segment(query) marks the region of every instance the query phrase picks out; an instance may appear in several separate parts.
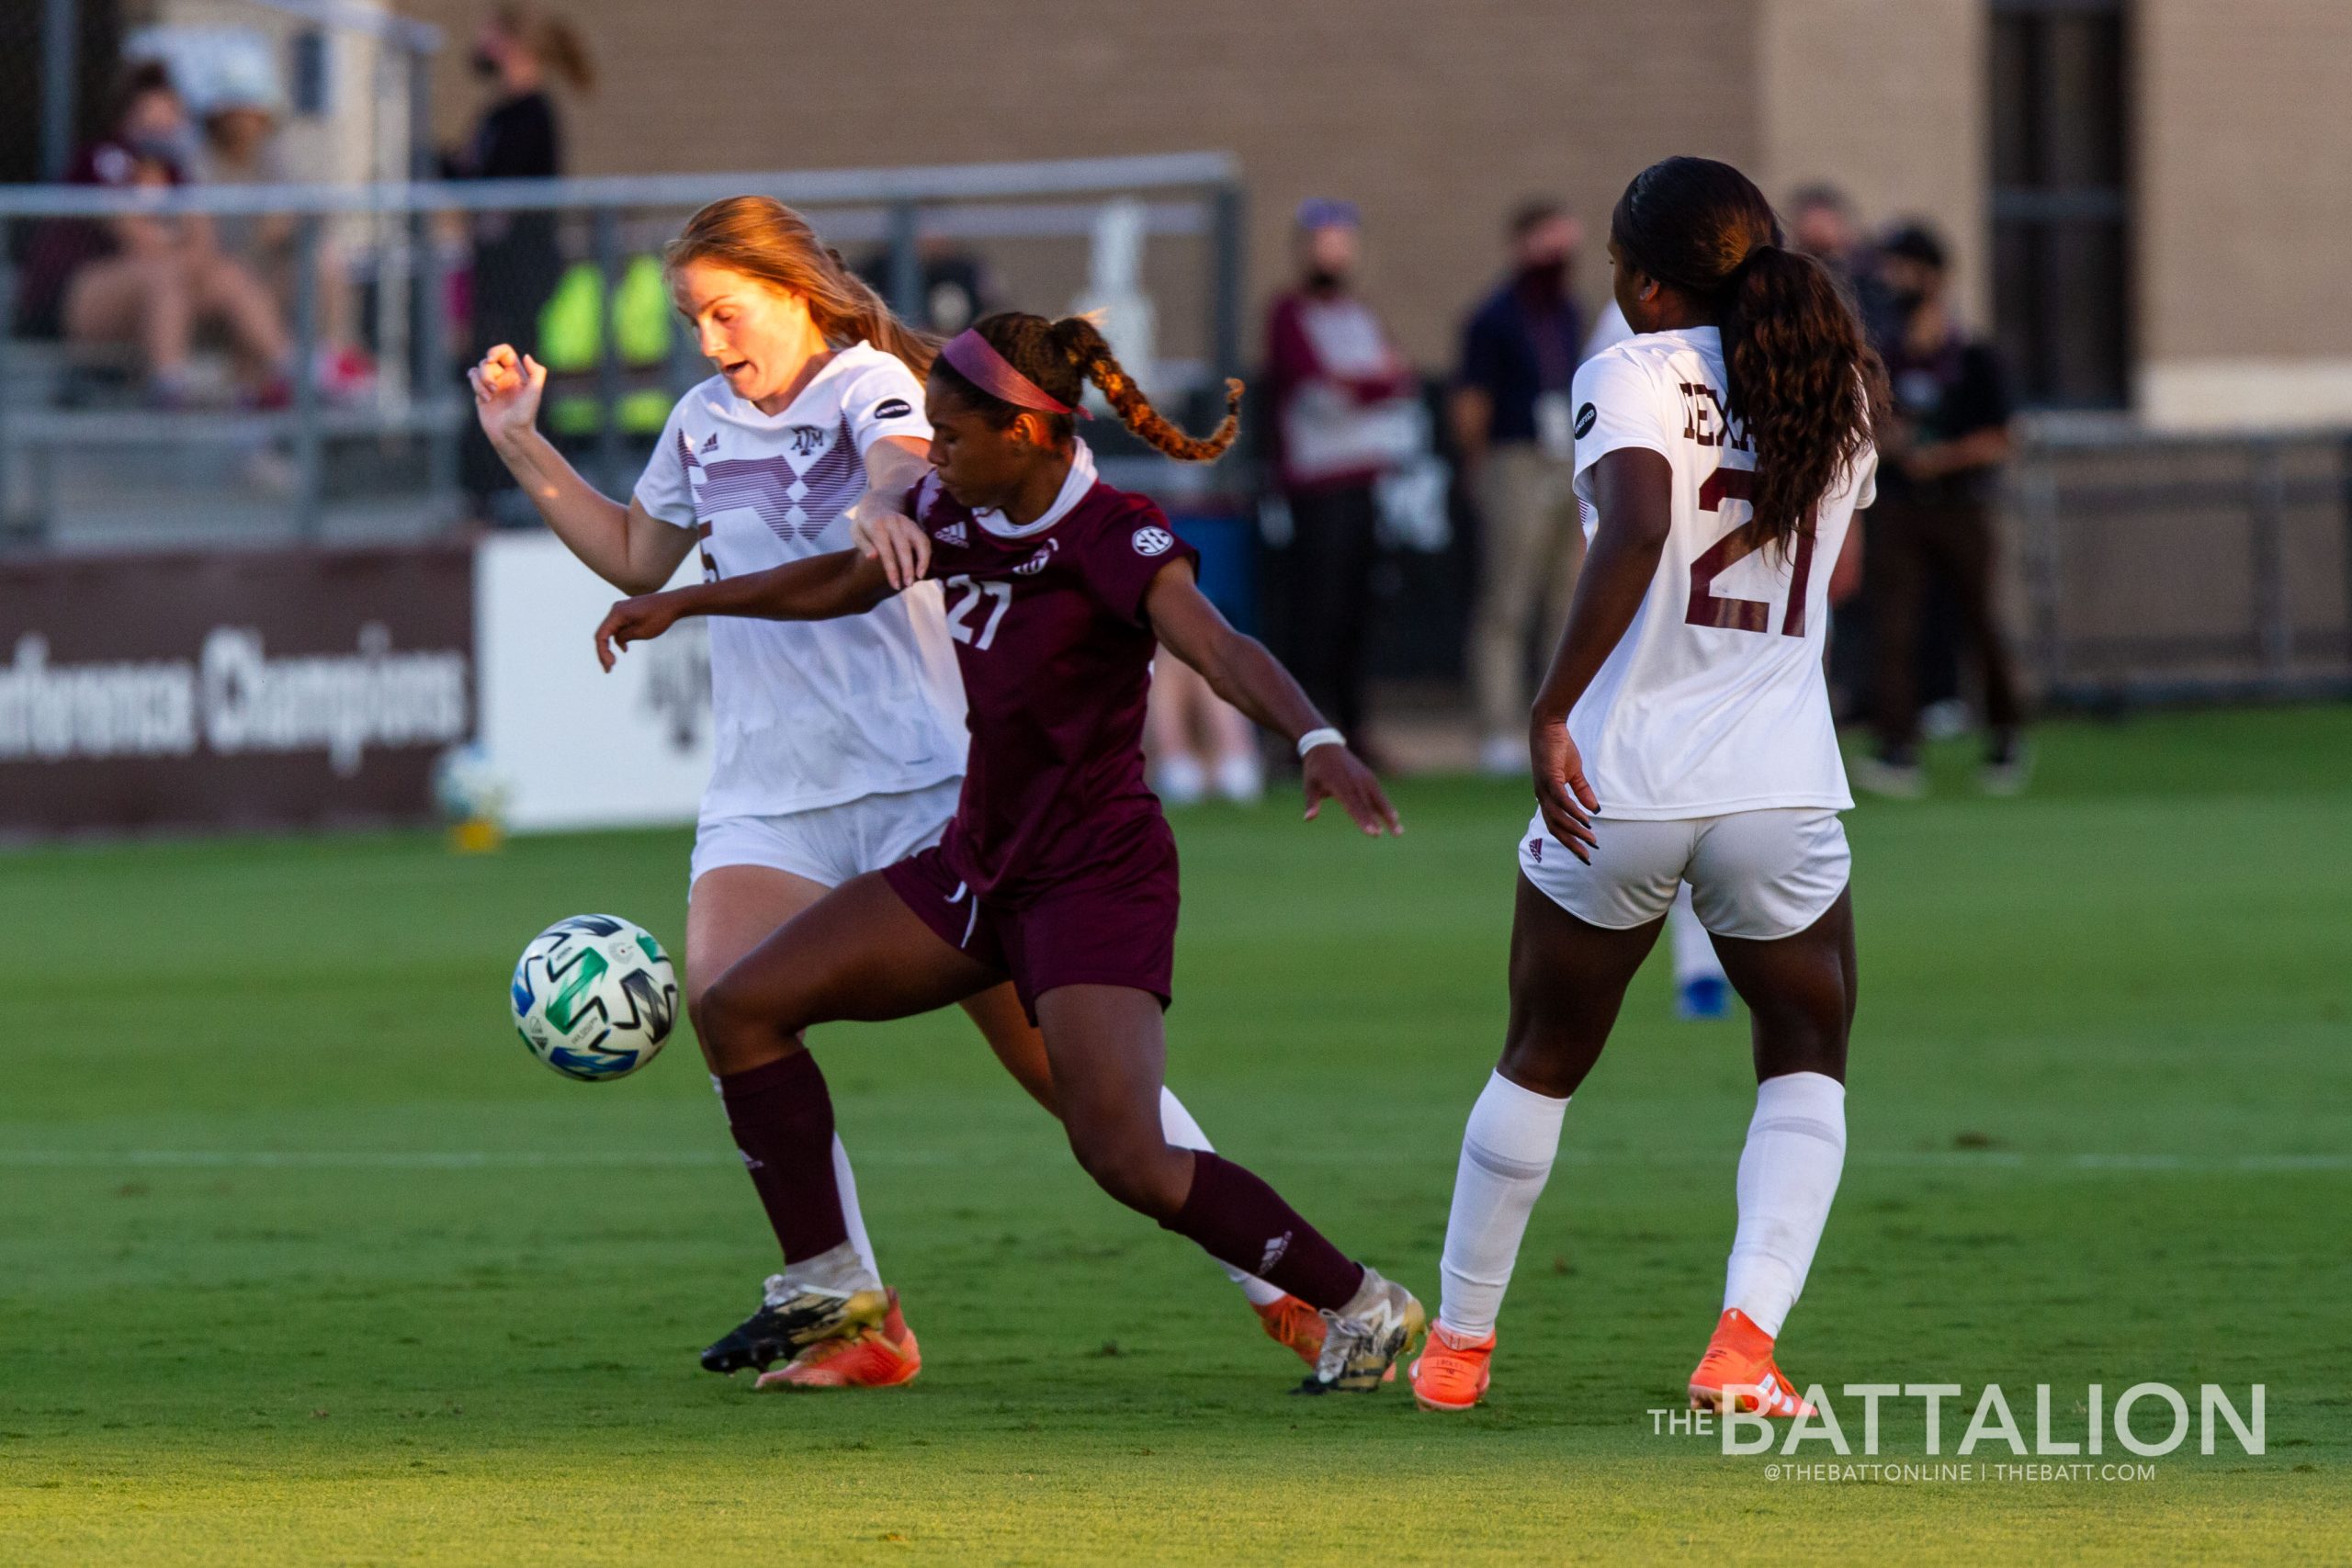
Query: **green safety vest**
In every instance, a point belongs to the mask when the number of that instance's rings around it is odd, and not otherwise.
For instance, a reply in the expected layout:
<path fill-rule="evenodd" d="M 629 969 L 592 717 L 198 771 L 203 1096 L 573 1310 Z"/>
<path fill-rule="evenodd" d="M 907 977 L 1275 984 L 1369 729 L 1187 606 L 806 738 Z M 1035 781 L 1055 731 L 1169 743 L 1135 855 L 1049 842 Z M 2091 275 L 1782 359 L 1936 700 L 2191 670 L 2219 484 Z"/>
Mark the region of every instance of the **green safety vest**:
<path fill-rule="evenodd" d="M 552 373 L 594 369 L 601 355 L 604 295 L 602 274 L 594 263 L 583 262 L 569 266 L 541 310 L 538 321 L 538 358 Z M 649 367 L 664 363 L 671 349 L 673 306 L 659 260 L 649 254 L 633 257 L 624 269 L 613 302 L 616 344 L 624 366 Z"/>
<path fill-rule="evenodd" d="M 553 374 L 592 371 L 599 364 L 603 344 L 604 288 L 601 271 L 594 263 L 582 262 L 568 267 L 539 313 L 537 358 Z M 613 299 L 616 346 L 624 367 L 655 368 L 666 363 L 672 346 L 673 306 L 661 265 L 653 255 L 639 255 L 627 263 Z M 671 409 L 667 389 L 640 388 L 624 392 L 616 406 L 618 425 L 633 434 L 659 434 Z M 548 411 L 548 424 L 557 434 L 589 434 L 600 428 L 600 405 L 595 395 L 573 393 L 558 397 Z"/>

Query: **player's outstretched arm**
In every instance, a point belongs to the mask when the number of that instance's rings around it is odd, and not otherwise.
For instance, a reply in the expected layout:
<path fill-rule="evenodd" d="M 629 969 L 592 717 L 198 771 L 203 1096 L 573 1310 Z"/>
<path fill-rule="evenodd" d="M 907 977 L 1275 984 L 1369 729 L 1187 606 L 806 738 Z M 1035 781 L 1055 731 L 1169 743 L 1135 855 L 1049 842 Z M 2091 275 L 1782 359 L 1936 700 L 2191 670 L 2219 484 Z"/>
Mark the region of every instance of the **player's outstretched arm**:
<path fill-rule="evenodd" d="M 528 355 L 518 355 L 511 344 L 497 344 L 467 374 L 476 400 L 478 419 L 491 445 L 550 528 L 588 568 L 625 592 L 644 593 L 662 586 L 694 546 L 694 532 L 651 516 L 633 497 L 627 506 L 615 502 L 586 481 L 537 428 L 536 419 L 547 377 L 547 369 Z"/>
<path fill-rule="evenodd" d="M 1608 452 L 1593 467 L 1597 528 L 1580 571 L 1563 637 L 1531 715 L 1531 758 L 1539 808 L 1553 837 L 1587 862 L 1594 839 L 1590 818 L 1600 807 L 1566 726 L 1567 716 L 1630 625 L 1649 589 L 1670 530 L 1672 471 L 1665 457 L 1645 447 L 1623 447 Z"/>
<path fill-rule="evenodd" d="M 929 568 L 931 538 L 905 512 L 914 491 L 930 469 L 922 444 L 909 437 L 890 436 L 876 441 L 865 456 L 867 491 L 844 513 L 851 523 L 853 545 L 864 554 L 880 558 L 893 590 L 903 590 L 922 579 Z"/>
<path fill-rule="evenodd" d="M 1145 615 L 1165 649 L 1201 673 L 1219 696 L 1258 723 L 1294 742 L 1328 727 L 1295 679 L 1257 640 L 1235 630 L 1197 587 L 1190 562 L 1178 560 L 1159 570 L 1144 598 Z M 1336 799 L 1366 834 L 1402 833 L 1401 821 L 1375 775 L 1341 742 L 1310 748 L 1302 760 L 1307 819 L 1315 818 L 1324 799 Z"/>
<path fill-rule="evenodd" d="M 723 615 L 776 620 L 822 620 L 864 614 L 894 594 L 883 564 L 854 548 L 808 558 L 766 570 L 630 598 L 615 604 L 594 633 L 599 663 L 610 671 L 619 649 L 661 636 L 679 620 L 693 615 Z"/>

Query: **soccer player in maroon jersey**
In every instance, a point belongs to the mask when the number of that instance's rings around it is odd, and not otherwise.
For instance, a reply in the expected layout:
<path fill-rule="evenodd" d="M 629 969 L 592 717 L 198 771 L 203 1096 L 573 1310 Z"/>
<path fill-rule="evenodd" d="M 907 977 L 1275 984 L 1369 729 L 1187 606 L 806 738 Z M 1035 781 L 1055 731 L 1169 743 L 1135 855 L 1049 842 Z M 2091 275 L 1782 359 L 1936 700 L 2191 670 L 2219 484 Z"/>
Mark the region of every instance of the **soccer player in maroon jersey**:
<path fill-rule="evenodd" d="M 1368 836 L 1402 830 L 1378 782 L 1261 645 L 1232 629 L 1195 586 L 1195 552 L 1174 535 L 1156 503 L 1102 483 L 1072 422 L 1090 380 L 1136 434 L 1171 457 L 1213 460 L 1233 441 L 1233 414 L 1205 441 L 1186 436 L 1152 410 L 1091 322 L 1005 312 L 984 320 L 944 347 L 926 389 L 933 471 L 908 497 L 908 513 L 862 536 L 862 547 L 618 603 L 595 634 L 601 661 L 695 614 L 811 621 L 865 613 L 922 577 L 940 579 L 969 705 L 970 759 L 956 817 L 935 849 L 844 883 L 741 958 L 706 992 L 695 1021 L 731 1106 L 763 1106 L 756 1123 L 735 1128 L 779 1235 L 804 1233 L 801 1251 L 838 1247 L 831 1104 L 799 1037 L 820 1022 L 894 1019 L 941 1008 L 1009 978 L 1043 1033 L 1065 1125 L 1079 1162 L 1111 1196 L 1319 1309 L 1329 1326 L 1307 1392 L 1375 1389 L 1424 1327 L 1423 1309 L 1409 1292 L 1343 1254 L 1258 1178 L 1228 1159 L 1169 1145 L 1158 1111 L 1179 898 L 1175 840 L 1144 777 L 1141 739 L 1154 646 L 1163 643 L 1248 716 L 1296 742 L 1309 818 L 1336 799 Z M 880 1292 L 848 1291 L 759 1330 L 808 1342 L 857 1331 L 886 1310 Z"/>

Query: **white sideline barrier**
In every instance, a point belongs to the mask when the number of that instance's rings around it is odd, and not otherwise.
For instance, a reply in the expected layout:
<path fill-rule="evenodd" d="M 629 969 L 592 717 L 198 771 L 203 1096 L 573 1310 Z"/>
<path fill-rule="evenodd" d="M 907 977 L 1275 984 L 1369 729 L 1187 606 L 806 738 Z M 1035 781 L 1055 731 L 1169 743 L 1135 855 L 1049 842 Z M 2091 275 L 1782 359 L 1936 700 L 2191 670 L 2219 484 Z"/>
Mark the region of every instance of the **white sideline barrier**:
<path fill-rule="evenodd" d="M 593 631 L 620 593 L 583 567 L 551 534 L 492 535 L 477 547 L 474 578 L 480 739 L 490 770 L 508 787 L 505 820 L 517 832 L 693 822 L 712 763 L 707 638 L 704 622 L 688 619 L 661 638 L 630 649 L 609 676 L 598 668 L 592 644 Z M 699 557 L 689 553 L 672 584 L 700 581 Z"/>

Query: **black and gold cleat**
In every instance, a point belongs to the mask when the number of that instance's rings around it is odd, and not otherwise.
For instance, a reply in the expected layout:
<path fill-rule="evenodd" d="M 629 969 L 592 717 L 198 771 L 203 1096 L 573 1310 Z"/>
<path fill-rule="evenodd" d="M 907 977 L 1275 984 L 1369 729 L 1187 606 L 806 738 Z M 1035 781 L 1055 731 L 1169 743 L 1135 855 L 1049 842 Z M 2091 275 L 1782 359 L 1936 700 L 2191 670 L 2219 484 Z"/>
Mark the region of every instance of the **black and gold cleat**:
<path fill-rule="evenodd" d="M 1388 1378 L 1396 1360 L 1419 1344 L 1427 1326 L 1423 1306 L 1403 1287 L 1386 1280 L 1368 1267 L 1356 1297 L 1342 1309 L 1323 1312 L 1329 1328 L 1314 1371 L 1294 1392 L 1310 1396 L 1335 1392 L 1374 1393 Z"/>
<path fill-rule="evenodd" d="M 741 1324 L 701 1353 L 702 1368 L 726 1376 L 745 1369 L 763 1371 L 774 1362 L 791 1359 L 808 1347 L 829 1339 L 846 1337 L 881 1323 L 889 1310 L 885 1290 L 836 1291 L 815 1286 L 788 1284 L 781 1275 L 770 1277 L 762 1306 Z"/>

